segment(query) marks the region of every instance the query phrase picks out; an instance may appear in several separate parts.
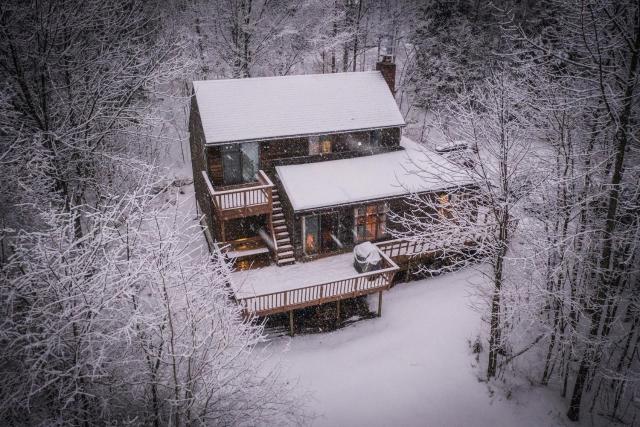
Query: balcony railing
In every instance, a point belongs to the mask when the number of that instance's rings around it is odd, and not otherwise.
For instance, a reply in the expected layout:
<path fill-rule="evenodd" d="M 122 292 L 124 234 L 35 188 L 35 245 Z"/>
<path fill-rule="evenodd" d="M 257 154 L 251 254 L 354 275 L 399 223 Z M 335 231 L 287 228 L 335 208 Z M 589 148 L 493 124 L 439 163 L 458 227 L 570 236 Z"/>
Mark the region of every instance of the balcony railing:
<path fill-rule="evenodd" d="M 202 171 L 203 176 L 213 203 L 216 215 L 222 220 L 245 217 L 248 216 L 272 213 L 272 189 L 274 185 L 267 175 L 260 169 L 257 175 L 257 183 L 242 184 L 238 186 L 230 187 L 225 187 L 216 189 L 211 182 L 206 172 Z"/>
<path fill-rule="evenodd" d="M 396 263 L 380 250 L 380 255 L 384 261 L 382 269 L 360 274 L 356 274 L 341 279 L 273 293 L 236 299 L 244 311 L 245 315 L 264 316 L 350 298 L 374 293 L 388 289 L 391 285 L 395 274 L 399 269 Z"/>
<path fill-rule="evenodd" d="M 430 255 L 438 251 L 448 251 L 452 253 L 469 247 L 482 245 L 493 235 L 497 234 L 498 226 L 494 223 L 487 223 L 485 224 L 479 224 L 466 230 L 461 229 L 456 232 L 449 233 L 445 236 L 432 236 L 432 238 L 423 240 L 419 239 L 415 240 L 401 238 L 379 242 L 375 244 L 381 252 L 398 262 L 403 257 L 418 257 Z M 510 220 L 507 226 L 512 234 L 518 224 L 517 220 Z"/>

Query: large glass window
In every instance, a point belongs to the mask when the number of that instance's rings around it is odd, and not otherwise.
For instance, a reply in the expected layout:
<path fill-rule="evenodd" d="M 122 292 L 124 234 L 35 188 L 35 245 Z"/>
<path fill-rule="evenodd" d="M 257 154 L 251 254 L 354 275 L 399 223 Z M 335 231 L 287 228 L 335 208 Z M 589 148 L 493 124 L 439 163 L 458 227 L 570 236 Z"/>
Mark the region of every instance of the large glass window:
<path fill-rule="evenodd" d="M 386 228 L 386 220 L 388 208 L 387 204 L 381 203 L 383 204 L 374 204 L 361 207 L 355 209 L 354 212 L 355 225 L 354 230 L 355 237 L 358 242 L 374 240 L 384 237 L 387 233 Z"/>
<path fill-rule="evenodd" d="M 259 166 L 259 142 L 251 142 L 253 143 L 234 144 L 230 144 L 222 146 L 222 155 L 223 181 L 225 185 L 231 185 L 255 181 Z"/>
<path fill-rule="evenodd" d="M 370 132 L 370 138 L 369 136 L 370 142 L 370 146 L 373 147 L 378 147 L 380 146 L 381 138 L 381 129 L 377 129 Z"/>
<path fill-rule="evenodd" d="M 245 143 L 241 144 L 242 160 L 242 174 L 243 182 L 250 182 L 255 180 L 258 173 L 259 165 L 259 142 L 253 142 L 251 143 Z"/>
<path fill-rule="evenodd" d="M 311 216 L 307 216 L 303 217 L 303 238 L 304 252 L 306 255 L 310 255 L 317 254 L 320 248 L 320 241 L 319 237 L 320 233 L 320 217 L 316 215 Z"/>
<path fill-rule="evenodd" d="M 303 217 L 303 239 L 304 251 L 306 255 L 313 255 L 319 253 L 331 252 L 340 250 L 352 244 L 353 240 L 351 234 L 352 220 L 350 215 L 342 215 L 338 212 L 327 213 L 327 214 L 307 216 Z"/>

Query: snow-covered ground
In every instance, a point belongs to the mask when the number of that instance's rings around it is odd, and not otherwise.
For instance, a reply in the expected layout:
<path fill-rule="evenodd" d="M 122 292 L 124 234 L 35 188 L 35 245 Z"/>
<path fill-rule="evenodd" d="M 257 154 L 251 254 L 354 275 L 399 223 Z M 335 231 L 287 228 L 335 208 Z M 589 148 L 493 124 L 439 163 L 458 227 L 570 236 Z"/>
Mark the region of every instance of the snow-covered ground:
<path fill-rule="evenodd" d="M 478 366 L 469 344 L 484 327 L 479 313 L 471 307 L 478 286 L 482 286 L 482 276 L 473 268 L 437 278 L 397 285 L 384 295 L 382 317 L 359 322 L 331 333 L 277 338 L 268 344 L 275 354 L 274 360 L 281 364 L 288 378 L 299 383 L 300 389 L 312 393 L 308 408 L 317 415 L 314 426 L 545 426 L 565 425 L 564 411 L 566 407 L 551 389 L 523 386 L 510 388 L 511 396 L 507 399 L 508 388 L 504 385 L 489 384 L 477 380 L 486 364 L 482 362 Z M 369 303 L 371 307 L 376 307 L 377 297 Z"/>

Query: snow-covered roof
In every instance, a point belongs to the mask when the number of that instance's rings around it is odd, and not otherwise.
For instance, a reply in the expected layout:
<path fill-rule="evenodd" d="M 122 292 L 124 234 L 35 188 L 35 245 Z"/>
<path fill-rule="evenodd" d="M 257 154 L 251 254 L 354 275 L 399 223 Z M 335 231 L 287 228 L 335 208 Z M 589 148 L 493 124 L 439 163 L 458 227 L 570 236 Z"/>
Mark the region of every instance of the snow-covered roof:
<path fill-rule="evenodd" d="M 404 136 L 401 143 L 404 149 L 392 152 L 355 158 L 296 165 L 278 166 L 276 170 L 294 210 L 298 211 L 400 196 L 412 193 L 430 192 L 473 183 L 463 168 L 449 161 L 442 156 L 421 147 Z"/>
<path fill-rule="evenodd" d="M 200 81 L 193 82 L 194 89 L 207 145 L 222 143 L 309 135 L 401 126 L 405 123 L 386 82 L 379 71 L 320 74 Z"/>

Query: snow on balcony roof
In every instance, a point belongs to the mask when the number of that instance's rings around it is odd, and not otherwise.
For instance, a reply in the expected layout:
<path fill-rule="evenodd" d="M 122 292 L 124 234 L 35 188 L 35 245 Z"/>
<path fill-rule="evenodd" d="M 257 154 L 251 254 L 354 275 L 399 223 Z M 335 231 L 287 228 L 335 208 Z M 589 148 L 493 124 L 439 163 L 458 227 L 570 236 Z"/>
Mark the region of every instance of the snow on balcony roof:
<path fill-rule="evenodd" d="M 416 192 L 428 192 L 442 190 L 457 186 L 473 184 L 471 180 L 463 168 L 449 161 L 440 155 L 424 149 L 410 139 L 403 137 L 401 144 L 405 150 L 355 158 L 296 165 L 278 166 L 276 170 L 294 210 L 299 211 L 345 204 L 352 204 L 364 201 L 396 197 Z"/>
<path fill-rule="evenodd" d="M 207 145 L 233 142 L 268 139 L 389 127 L 404 126 L 405 122 L 385 81 L 379 71 L 321 74 L 199 81 L 193 82 L 194 89 Z"/>

